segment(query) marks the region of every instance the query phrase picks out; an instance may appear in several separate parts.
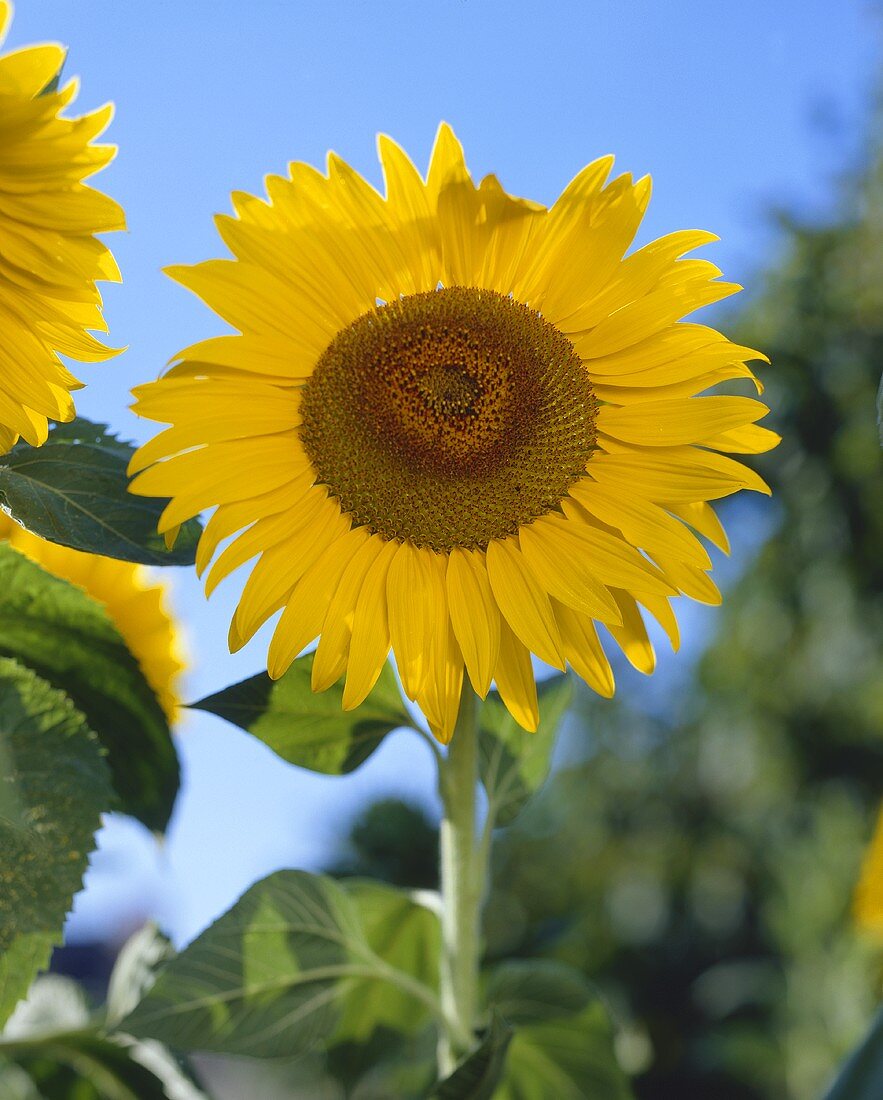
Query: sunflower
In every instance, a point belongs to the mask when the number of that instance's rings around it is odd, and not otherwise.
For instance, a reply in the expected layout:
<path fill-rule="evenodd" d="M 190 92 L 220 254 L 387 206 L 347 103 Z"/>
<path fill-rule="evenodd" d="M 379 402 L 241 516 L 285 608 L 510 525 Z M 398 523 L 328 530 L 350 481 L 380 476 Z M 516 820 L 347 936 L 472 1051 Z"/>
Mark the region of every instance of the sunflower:
<path fill-rule="evenodd" d="M 152 579 L 148 570 L 142 566 L 76 550 L 47 541 L 25 530 L 0 512 L 0 538 L 51 574 L 75 584 L 103 607 L 138 663 L 146 680 L 155 693 L 168 719 L 173 720 L 180 698 L 176 683 L 184 666 L 182 642 L 174 619 L 168 607 L 166 585 Z"/>
<path fill-rule="evenodd" d="M 124 214 L 116 202 L 81 182 L 108 164 L 115 154 L 115 146 L 92 144 L 113 117 L 111 104 L 74 120 L 58 117 L 77 95 L 77 81 L 55 88 L 66 53 L 63 46 L 48 43 L 0 55 L 0 453 L 5 453 L 20 436 L 36 447 L 47 438 L 47 418 L 68 422 L 76 415 L 70 392 L 83 386 L 59 360 L 59 353 L 86 362 L 101 361 L 115 355 L 86 330 L 106 331 L 96 279 L 119 281 L 119 271 L 109 250 L 92 234 L 125 228 Z M 0 44 L 11 20 L 12 4 L 0 0 Z"/>
<path fill-rule="evenodd" d="M 366 697 L 392 648 L 405 691 L 444 742 L 453 732 L 465 670 L 480 697 L 495 683 L 512 716 L 528 730 L 539 722 L 531 653 L 560 670 L 568 664 L 600 694 L 611 696 L 615 682 L 596 627 L 601 623 L 637 668 L 650 673 L 655 660 L 641 609 L 657 619 L 676 647 L 679 633 L 669 600 L 679 592 L 708 603 L 719 602 L 707 551 L 696 532 L 726 550 L 726 537 L 709 501 L 746 488 L 769 492 L 758 475 L 722 452 L 753 453 L 772 447 L 779 437 L 754 423 L 769 410 L 751 397 L 695 395 L 729 378 L 755 378 L 745 361 L 765 357 L 681 316 L 736 292 L 709 261 L 679 258 L 716 237 L 695 231 L 673 233 L 626 256 L 650 197 L 650 180 L 610 175 L 613 159 L 605 156 L 580 172 L 550 209 L 509 195 L 491 175 L 475 186 L 451 128 L 441 125 L 425 182 L 404 152 L 386 136 L 379 139 L 385 197 L 332 153 L 324 174 L 302 163 L 267 181 L 268 201 L 235 192 L 235 217 L 218 217 L 219 233 L 236 258 L 168 269 L 238 331 L 188 346 L 161 380 L 136 388 L 136 413 L 170 426 L 138 450 L 131 464 L 134 493 L 172 497 L 159 523 L 161 532 L 214 505 L 198 548 L 200 573 L 231 535 L 207 577 L 207 593 L 235 568 L 257 557 L 231 624 L 229 644 L 236 651 L 280 609 L 267 665 L 275 678 L 318 636 L 312 686 L 321 692 L 345 674 L 344 707 L 354 708 Z"/>
<path fill-rule="evenodd" d="M 883 940 L 883 808 L 878 813 L 877 821 L 872 839 L 865 852 L 860 875 L 853 899 L 853 914 L 856 926 L 878 940 Z"/>

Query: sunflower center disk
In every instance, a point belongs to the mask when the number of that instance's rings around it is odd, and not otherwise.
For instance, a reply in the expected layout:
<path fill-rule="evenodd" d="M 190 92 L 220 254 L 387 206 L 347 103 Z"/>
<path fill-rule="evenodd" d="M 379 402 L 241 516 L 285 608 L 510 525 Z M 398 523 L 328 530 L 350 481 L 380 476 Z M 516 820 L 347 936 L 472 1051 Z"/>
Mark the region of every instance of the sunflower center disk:
<path fill-rule="evenodd" d="M 595 445 L 596 400 L 586 371 L 568 339 L 529 307 L 490 290 L 452 287 L 400 299 L 363 315 L 333 339 L 303 390 L 301 434 L 304 446 L 318 476 L 357 525 L 365 525 L 386 539 L 407 540 L 443 553 L 456 547 L 485 548 L 492 539 L 514 535 L 521 526 L 554 509 L 582 474 Z"/>

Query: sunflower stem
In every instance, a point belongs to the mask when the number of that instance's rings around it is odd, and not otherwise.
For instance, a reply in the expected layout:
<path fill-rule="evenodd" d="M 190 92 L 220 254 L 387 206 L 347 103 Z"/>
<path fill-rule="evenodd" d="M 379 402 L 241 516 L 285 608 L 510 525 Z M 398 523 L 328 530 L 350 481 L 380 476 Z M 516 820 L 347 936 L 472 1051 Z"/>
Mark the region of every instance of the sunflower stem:
<path fill-rule="evenodd" d="M 478 698 L 464 679 L 457 724 L 446 755 L 439 764 L 439 786 L 443 807 L 440 835 L 440 862 L 442 909 L 442 954 L 440 968 L 440 994 L 442 1008 L 447 1025 L 439 1039 L 438 1056 L 439 1073 L 443 1078 L 451 1073 L 459 1060 L 473 1044 L 476 1026 L 480 948 L 480 913 L 486 887 L 487 867 L 487 846 L 478 843 L 476 832 L 476 803 L 478 772 L 477 748 Z"/>

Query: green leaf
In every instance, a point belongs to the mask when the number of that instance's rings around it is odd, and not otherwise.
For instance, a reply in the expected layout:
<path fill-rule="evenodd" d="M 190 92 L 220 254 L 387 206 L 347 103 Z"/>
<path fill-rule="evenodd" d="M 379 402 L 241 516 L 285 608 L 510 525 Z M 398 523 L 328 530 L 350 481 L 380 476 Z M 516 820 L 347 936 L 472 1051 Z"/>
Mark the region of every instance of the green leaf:
<path fill-rule="evenodd" d="M 377 955 L 368 940 L 378 932 L 360 914 L 357 900 L 331 878 L 283 870 L 254 885 L 232 908 L 161 970 L 153 987 L 120 1027 L 138 1038 L 154 1038 L 177 1049 L 215 1051 L 259 1057 L 293 1057 L 312 1048 L 326 1046 L 346 1016 L 346 997 L 371 981 L 409 993 L 415 1014 L 436 1004 L 433 992 L 413 977 L 398 970 Z"/>
<path fill-rule="evenodd" d="M 567 965 L 551 959 L 506 960 L 492 971 L 488 981 L 486 997 L 489 1004 L 511 1024 L 532 1023 L 580 1013 L 594 998 L 592 988 L 582 973 Z"/>
<path fill-rule="evenodd" d="M 20 444 L 0 460 L 0 497 L 13 518 L 29 530 L 50 541 L 80 550 L 134 562 L 157 566 L 193 564 L 201 528 L 194 519 L 183 525 L 173 550 L 166 550 L 163 537 L 155 530 L 166 499 L 136 497 L 128 492 L 127 464 L 135 447 L 111 437 L 104 426 L 78 420 L 55 428 L 40 449 Z"/>
<path fill-rule="evenodd" d="M 503 1075 L 506 1056 L 513 1034 L 511 1029 L 496 1013 L 492 1019 L 491 1025 L 481 1043 L 455 1070 L 453 1074 L 439 1084 L 432 1094 L 432 1100 L 491 1100 Z"/>
<path fill-rule="evenodd" d="M 831 1088 L 825 1095 L 825 1100 L 878 1100 L 883 1094 L 883 1009 L 877 1015 L 866 1037 L 845 1063 Z"/>
<path fill-rule="evenodd" d="M 34 978 L 39 972 L 48 968 L 54 947 L 61 942 L 61 935 L 64 918 L 64 913 L 51 931 L 39 932 L 18 931 L 7 947 L 0 948 L 0 1028 L 27 993 Z M 4 921 L 3 900 L 0 896 L 0 922 Z M 6 857 L 4 852 L 0 857 L 0 868 L 5 867 Z M 0 839 L 3 834 L 2 818 L 0 820 Z"/>
<path fill-rule="evenodd" d="M 53 1100 L 170 1100 L 174 1094 L 167 1091 L 161 1080 L 133 1056 L 134 1050 L 123 1043 L 104 1038 L 91 1031 L 61 1033 L 42 1037 L 0 1043 L 0 1090 L 4 1082 L 3 1060 L 28 1076 L 37 1090 L 37 1095 Z"/>
<path fill-rule="evenodd" d="M 406 1035 L 383 1028 L 374 1031 L 369 1041 L 363 1043 L 345 1042 L 334 1045 L 329 1051 L 326 1062 L 327 1072 L 339 1085 L 343 1095 L 353 1100 L 389 1100 L 393 1097 L 427 1097 L 436 1079 L 437 1030 L 432 1024 L 418 1032 Z"/>
<path fill-rule="evenodd" d="M 357 908 L 366 940 L 372 951 L 388 965 L 418 981 L 429 989 L 437 990 L 440 952 L 440 924 L 436 914 L 414 900 L 410 892 L 368 880 L 345 880 L 340 884 Z M 377 1027 L 386 1027 L 405 1034 L 415 1033 L 427 1023 L 427 1008 L 416 1003 L 408 991 L 370 979 L 353 983 L 342 1003 L 342 1016 L 334 1035 L 335 1042 L 345 1039 L 359 1041 L 367 1039 Z"/>
<path fill-rule="evenodd" d="M 492 1009 L 516 1028 L 505 1063 L 504 1079 L 494 1095 L 494 1100 L 543 1100 L 553 1096 L 558 1100 L 582 1100 L 587 1096 L 603 1100 L 632 1100 L 627 1080 L 616 1062 L 608 1014 L 582 972 L 552 959 L 509 960 L 495 967 L 487 980 L 487 1000 Z"/>
<path fill-rule="evenodd" d="M 548 773 L 557 730 L 570 702 L 572 687 L 568 677 L 557 675 L 538 684 L 540 725 L 535 733 L 525 732 L 509 714 L 496 692 L 490 694 L 481 709 L 479 733 L 479 761 L 480 777 L 488 796 L 495 823 L 501 826 L 511 823 L 534 792 L 542 785 Z"/>
<path fill-rule="evenodd" d="M 632 1100 L 632 1094 L 626 1078 L 615 1059 L 609 1021 L 603 1005 L 596 999 L 578 1015 L 531 1024 L 517 1029 L 507 1055 L 503 1081 L 494 1094 L 494 1100 L 581 1100 L 590 1097 L 600 1100 Z"/>
<path fill-rule="evenodd" d="M 102 607 L 76 586 L 52 576 L 7 545 L 0 545 L 0 655 L 15 657 L 69 696 L 108 751 L 108 762 L 120 803 L 118 808 L 139 818 L 149 828 L 162 831 L 167 823 L 178 787 L 178 762 L 165 715 L 139 667 Z"/>
<path fill-rule="evenodd" d="M 67 698 L 29 670 L 6 658 L 0 658 L 0 738 L 2 770 L 3 812 L 0 818 L 0 883 L 0 1020 L 5 1020 L 17 1001 L 24 995 L 37 970 L 46 965 L 51 946 L 60 941 L 63 924 L 75 893 L 80 889 L 102 812 L 112 805 L 113 795 L 101 746 L 84 719 Z"/>
<path fill-rule="evenodd" d="M 322 693 L 314 693 L 310 686 L 313 654 L 306 654 L 295 661 L 283 677 L 276 681 L 261 673 L 191 704 L 193 708 L 214 713 L 254 735 L 287 762 L 322 773 L 337 775 L 351 772 L 370 756 L 388 733 L 397 728 L 411 724 L 390 665 L 385 666 L 374 688 L 362 705 L 354 711 L 347 712 L 342 709 L 343 681 Z"/>

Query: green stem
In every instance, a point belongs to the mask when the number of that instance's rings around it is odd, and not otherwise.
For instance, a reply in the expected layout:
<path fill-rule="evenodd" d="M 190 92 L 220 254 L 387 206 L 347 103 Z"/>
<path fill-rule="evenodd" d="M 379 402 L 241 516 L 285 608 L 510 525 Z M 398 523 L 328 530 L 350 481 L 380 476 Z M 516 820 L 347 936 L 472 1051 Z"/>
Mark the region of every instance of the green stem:
<path fill-rule="evenodd" d="M 487 866 L 486 846 L 478 844 L 476 834 L 476 799 L 478 776 L 477 747 L 478 700 L 468 683 L 464 681 L 457 724 L 446 756 L 439 763 L 439 787 L 444 809 L 440 833 L 440 861 L 442 912 L 442 953 L 440 971 L 440 1000 L 447 1026 L 440 1037 L 438 1052 L 439 1072 L 442 1077 L 448 1075 L 473 1043 L 477 1017 L 478 981 L 480 954 L 480 913 L 486 887 Z"/>

